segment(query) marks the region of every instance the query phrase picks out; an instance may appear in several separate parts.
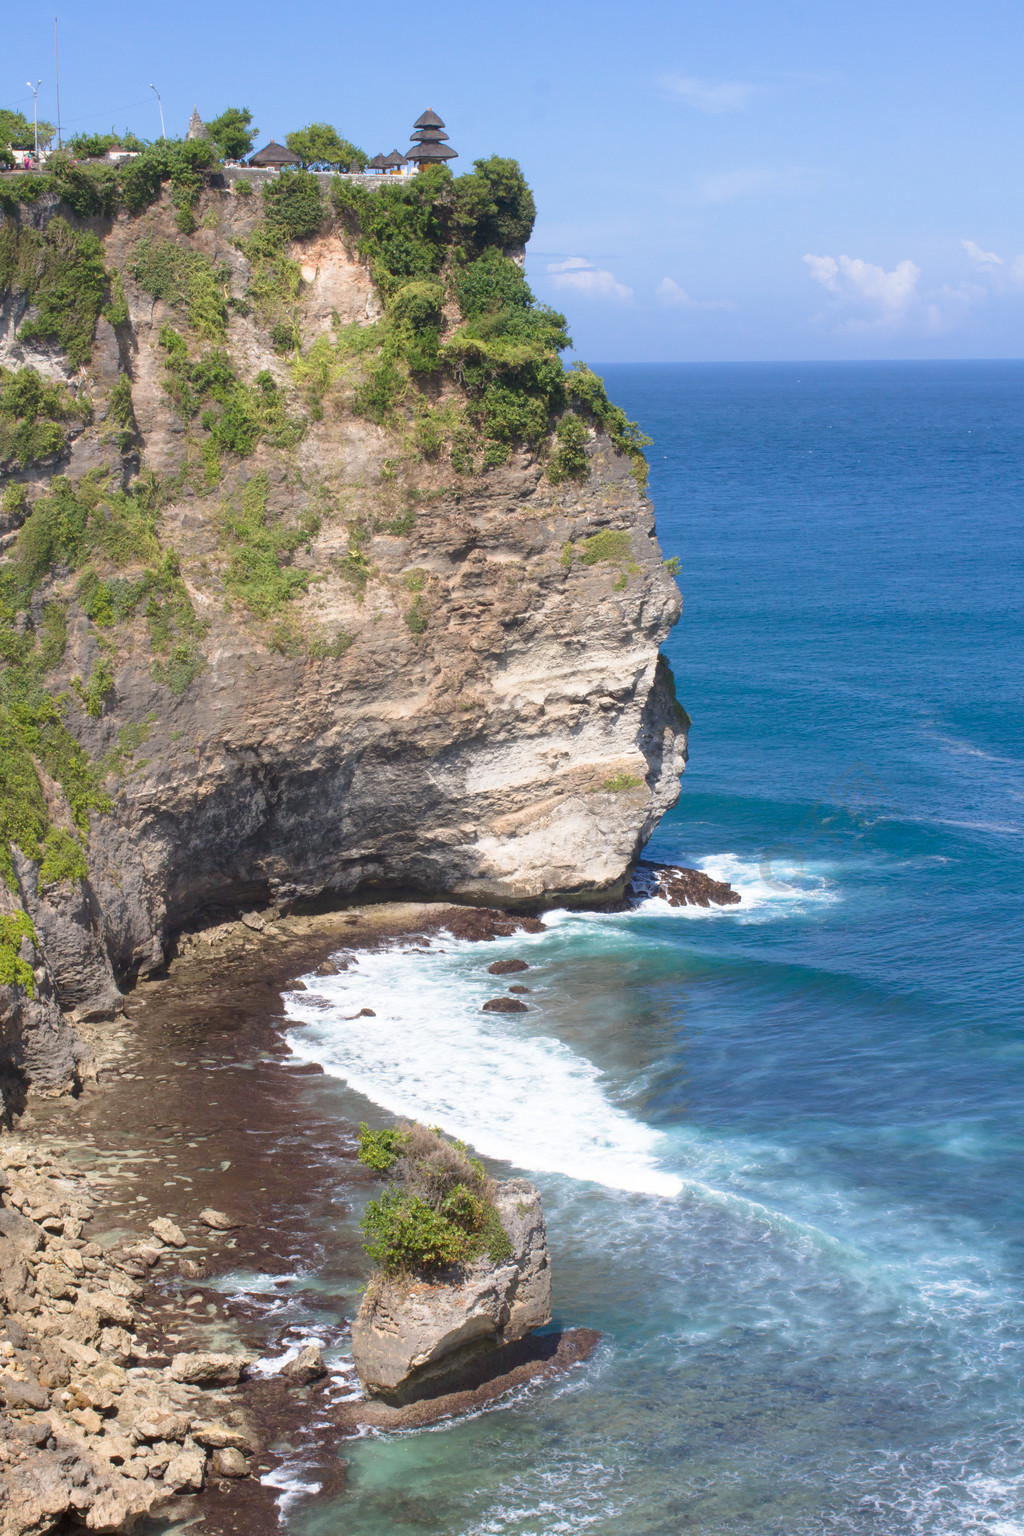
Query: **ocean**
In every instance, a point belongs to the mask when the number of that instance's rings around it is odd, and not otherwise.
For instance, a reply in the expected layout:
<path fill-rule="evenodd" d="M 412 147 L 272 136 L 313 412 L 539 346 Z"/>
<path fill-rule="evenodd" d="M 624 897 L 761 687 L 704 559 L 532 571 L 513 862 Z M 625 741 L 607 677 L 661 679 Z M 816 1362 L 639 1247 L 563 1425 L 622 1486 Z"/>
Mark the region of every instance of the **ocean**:
<path fill-rule="evenodd" d="M 1024 363 L 915 364 L 618 366 L 604 370 L 610 394 L 650 432 L 651 492 L 665 556 L 679 555 L 686 613 L 665 646 L 693 727 L 682 796 L 651 842 L 650 855 L 729 879 L 744 898 L 737 908 L 672 910 L 653 901 L 626 915 L 554 914 L 544 934 L 364 955 L 354 968 L 286 998 L 294 1053 L 327 1069 L 320 1087 L 347 1121 L 411 1114 L 468 1139 L 502 1172 L 524 1171 L 543 1191 L 554 1271 L 556 1323 L 599 1328 L 603 1342 L 586 1366 L 459 1422 L 338 1444 L 349 1474 L 343 1495 L 308 1499 L 282 1495 L 292 1536 L 839 1536 L 1024 1536 L 1024 1008 L 1024 709 L 1021 686 Z M 362 1275 L 330 1259 L 335 1237 L 351 1247 L 357 1213 L 341 1205 L 321 1275 L 299 1277 L 352 1315 Z M 490 961 L 513 954 L 528 960 L 529 1013 L 484 1015 Z M 344 1019 L 372 1006 L 373 1026 Z"/>

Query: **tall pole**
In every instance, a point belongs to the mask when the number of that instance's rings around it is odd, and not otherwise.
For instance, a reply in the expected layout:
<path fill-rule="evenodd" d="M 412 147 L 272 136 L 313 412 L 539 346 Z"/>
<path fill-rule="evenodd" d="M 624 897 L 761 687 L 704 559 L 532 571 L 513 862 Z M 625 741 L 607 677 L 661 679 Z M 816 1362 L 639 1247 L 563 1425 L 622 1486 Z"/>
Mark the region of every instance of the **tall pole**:
<path fill-rule="evenodd" d="M 38 124 L 38 88 L 41 84 L 41 78 L 33 88 L 31 81 L 26 82 L 28 88 L 33 91 L 34 99 L 34 158 L 38 163 L 39 155 Z"/>
<path fill-rule="evenodd" d="M 58 18 L 55 16 L 55 67 L 57 112 L 58 122 L 57 126 L 58 150 L 62 148 L 60 102 L 59 79 L 59 53 L 58 30 Z"/>
<path fill-rule="evenodd" d="M 162 99 L 160 93 L 152 82 L 149 87 L 153 89 L 157 96 L 160 115 L 161 127 L 161 139 L 166 139 L 163 110 L 162 112 Z"/>

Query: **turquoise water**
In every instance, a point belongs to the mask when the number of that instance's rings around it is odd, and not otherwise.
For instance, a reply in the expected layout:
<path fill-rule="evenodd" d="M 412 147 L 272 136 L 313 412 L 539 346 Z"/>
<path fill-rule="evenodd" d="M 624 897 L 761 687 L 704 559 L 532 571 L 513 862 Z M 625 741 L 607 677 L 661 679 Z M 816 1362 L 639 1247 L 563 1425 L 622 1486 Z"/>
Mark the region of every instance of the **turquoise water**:
<path fill-rule="evenodd" d="M 495 1536 L 857 1533 L 861 1536 L 1021 1536 L 1024 1531 L 1024 1260 L 1022 938 L 1024 931 L 1024 712 L 1021 695 L 1023 364 L 608 368 L 609 390 L 653 435 L 651 484 L 664 552 L 680 555 L 686 615 L 666 646 L 694 726 L 682 800 L 658 831 L 652 853 L 732 879 L 744 896 L 739 908 L 683 914 L 652 904 L 626 916 L 557 916 L 546 934 L 488 945 L 434 944 L 430 953 L 376 955 L 290 999 L 296 1050 L 334 1073 L 339 1116 L 411 1112 L 467 1136 L 488 1156 L 529 1172 L 543 1190 L 555 1270 L 557 1322 L 599 1327 L 605 1339 L 587 1367 L 466 1422 L 342 1445 L 350 1480 L 343 1497 L 289 1505 L 285 1521 L 296 1536 Z M 495 988 L 484 967 L 504 953 L 528 959 L 531 1012 L 509 1018 L 479 1012 Z M 362 1005 L 376 1008 L 374 1027 L 343 1022 Z"/>

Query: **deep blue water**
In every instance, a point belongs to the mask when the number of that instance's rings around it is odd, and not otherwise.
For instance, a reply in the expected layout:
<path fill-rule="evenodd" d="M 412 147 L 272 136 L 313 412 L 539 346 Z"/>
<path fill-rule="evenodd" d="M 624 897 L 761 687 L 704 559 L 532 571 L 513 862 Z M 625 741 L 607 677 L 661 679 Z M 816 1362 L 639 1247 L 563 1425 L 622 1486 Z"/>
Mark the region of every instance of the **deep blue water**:
<path fill-rule="evenodd" d="M 566 917 L 532 940 L 375 959 L 337 979 L 319 1014 L 297 994 L 298 1048 L 336 1073 L 338 1114 L 419 1113 L 532 1173 L 543 1190 L 556 1272 L 558 1321 L 600 1327 L 605 1342 L 586 1369 L 468 1422 L 346 1445 L 350 1487 L 341 1500 L 291 1508 L 289 1522 L 300 1536 L 549 1536 L 587 1531 L 609 1536 L 832 1536 L 1020 1536 L 1024 1531 L 1024 1008 L 1024 707 L 1021 687 L 1024 364 L 947 364 L 609 367 L 608 390 L 651 433 L 651 486 L 664 553 L 679 555 L 686 613 L 666 647 L 694 727 L 682 798 L 656 834 L 653 853 L 733 878 L 744 904 L 725 911 Z M 530 959 L 534 1009 L 519 1022 L 479 1013 L 488 962 L 507 950 Z M 356 1003 L 376 1006 L 378 1033 L 348 1032 L 338 1021 Z"/>

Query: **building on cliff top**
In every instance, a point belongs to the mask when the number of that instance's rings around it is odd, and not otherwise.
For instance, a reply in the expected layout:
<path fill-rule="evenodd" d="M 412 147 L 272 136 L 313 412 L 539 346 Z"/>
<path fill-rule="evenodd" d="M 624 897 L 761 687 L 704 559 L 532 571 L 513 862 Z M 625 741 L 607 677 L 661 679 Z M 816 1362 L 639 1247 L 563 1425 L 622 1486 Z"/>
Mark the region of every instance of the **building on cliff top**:
<path fill-rule="evenodd" d="M 186 136 L 186 140 L 208 140 L 210 136 L 208 127 L 201 118 L 195 105 L 192 111 Z"/>
<path fill-rule="evenodd" d="M 416 121 L 412 136 L 413 143 L 406 158 L 415 164 L 418 169 L 426 164 L 439 163 L 458 157 L 456 151 L 446 142 L 449 137 L 444 131 L 445 125 L 442 119 L 429 108 Z"/>
<path fill-rule="evenodd" d="M 301 163 L 299 157 L 286 147 L 279 144 L 272 139 L 267 145 L 252 156 L 248 163 L 251 167 L 262 168 L 280 169 L 285 166 L 297 166 Z"/>

